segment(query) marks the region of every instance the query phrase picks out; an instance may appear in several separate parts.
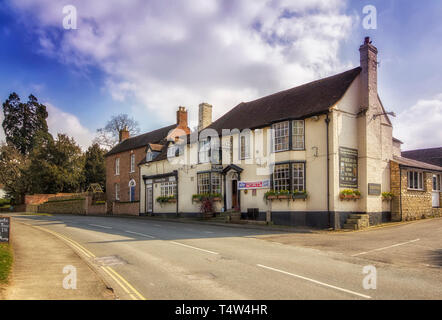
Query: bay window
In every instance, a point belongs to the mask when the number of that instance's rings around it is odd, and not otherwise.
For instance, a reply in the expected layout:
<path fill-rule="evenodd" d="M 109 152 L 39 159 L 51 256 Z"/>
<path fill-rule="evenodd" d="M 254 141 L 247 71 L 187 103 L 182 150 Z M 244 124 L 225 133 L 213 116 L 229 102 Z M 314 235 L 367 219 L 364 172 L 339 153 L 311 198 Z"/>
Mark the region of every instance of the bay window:
<path fill-rule="evenodd" d="M 197 193 L 200 194 L 210 194 L 217 193 L 221 194 L 222 192 L 222 177 L 221 173 L 215 172 L 206 172 L 204 173 L 198 173 L 198 177 L 197 182 L 198 182 L 197 189 Z"/>

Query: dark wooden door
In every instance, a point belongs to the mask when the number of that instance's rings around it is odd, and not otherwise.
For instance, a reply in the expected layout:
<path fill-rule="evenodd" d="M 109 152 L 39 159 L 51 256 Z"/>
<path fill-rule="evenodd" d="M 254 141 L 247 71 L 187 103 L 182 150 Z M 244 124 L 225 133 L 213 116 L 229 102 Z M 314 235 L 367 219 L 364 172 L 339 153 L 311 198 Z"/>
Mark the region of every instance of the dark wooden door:
<path fill-rule="evenodd" d="M 237 208 L 238 204 L 238 197 L 237 180 L 232 180 L 232 208 Z"/>

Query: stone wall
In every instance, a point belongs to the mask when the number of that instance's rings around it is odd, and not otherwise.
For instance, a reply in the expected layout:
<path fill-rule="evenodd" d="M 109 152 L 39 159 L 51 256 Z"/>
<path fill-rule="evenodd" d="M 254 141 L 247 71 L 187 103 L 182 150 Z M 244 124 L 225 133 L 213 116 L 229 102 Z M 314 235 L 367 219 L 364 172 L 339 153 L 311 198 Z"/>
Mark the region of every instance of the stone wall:
<path fill-rule="evenodd" d="M 88 196 L 86 197 L 87 205 L 87 210 L 86 214 L 91 215 L 106 215 L 107 213 L 107 202 L 102 203 L 98 203 L 98 204 L 93 201 L 93 196 Z"/>
<path fill-rule="evenodd" d="M 398 163 L 391 161 L 391 191 L 394 195 L 392 202 L 392 221 L 409 221 L 421 219 L 429 217 L 440 216 L 442 208 L 432 208 L 432 179 L 433 173 L 429 172 L 424 172 L 424 190 L 409 190 L 407 183 L 407 174 L 408 170 L 400 167 Z"/>
<path fill-rule="evenodd" d="M 113 215 L 132 215 L 139 216 L 139 201 L 135 201 L 137 202 L 112 202 L 112 211 Z"/>

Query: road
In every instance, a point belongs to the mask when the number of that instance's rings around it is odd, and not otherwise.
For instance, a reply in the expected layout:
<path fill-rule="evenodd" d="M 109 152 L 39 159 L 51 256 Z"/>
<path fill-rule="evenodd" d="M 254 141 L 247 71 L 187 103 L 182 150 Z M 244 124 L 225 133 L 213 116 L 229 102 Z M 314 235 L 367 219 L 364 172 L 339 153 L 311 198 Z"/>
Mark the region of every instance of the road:
<path fill-rule="evenodd" d="M 18 223 L 25 223 L 48 231 L 66 241 L 75 251 L 92 265 L 112 286 L 121 299 L 316 299 L 442 299 L 442 286 L 441 265 L 407 265 L 375 259 L 380 255 L 407 249 L 425 241 L 432 241 L 435 252 L 440 252 L 442 219 L 433 219 L 424 229 L 419 223 L 413 224 L 419 231 L 410 235 L 410 230 L 402 232 L 399 227 L 375 231 L 341 234 L 286 234 L 269 231 L 131 218 L 72 216 L 33 216 L 17 215 L 12 219 Z M 376 266 L 376 289 L 364 289 L 363 284 L 364 277 L 363 268 L 368 265 Z M 377 244 L 375 235 L 369 242 L 362 239 L 368 235 L 380 231 L 389 235 L 387 240 L 383 235 Z M 413 229 L 412 224 L 403 227 Z M 333 240 L 338 244 L 334 249 Z M 437 231 L 435 235 L 430 227 Z"/>

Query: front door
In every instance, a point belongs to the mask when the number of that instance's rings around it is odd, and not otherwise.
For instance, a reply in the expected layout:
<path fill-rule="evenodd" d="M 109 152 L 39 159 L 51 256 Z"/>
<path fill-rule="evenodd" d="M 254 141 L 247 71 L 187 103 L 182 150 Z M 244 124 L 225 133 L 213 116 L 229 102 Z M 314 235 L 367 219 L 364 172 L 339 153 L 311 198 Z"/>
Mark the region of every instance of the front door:
<path fill-rule="evenodd" d="M 235 209 L 237 208 L 238 204 L 238 196 L 237 180 L 232 180 L 232 208 Z"/>
<path fill-rule="evenodd" d="M 440 207 L 440 200 L 441 182 L 441 175 L 433 175 L 433 183 L 432 201 L 432 205 L 434 208 L 439 207 Z"/>
<path fill-rule="evenodd" d="M 146 213 L 152 213 L 153 211 L 153 190 L 152 186 L 147 186 L 146 189 Z"/>

